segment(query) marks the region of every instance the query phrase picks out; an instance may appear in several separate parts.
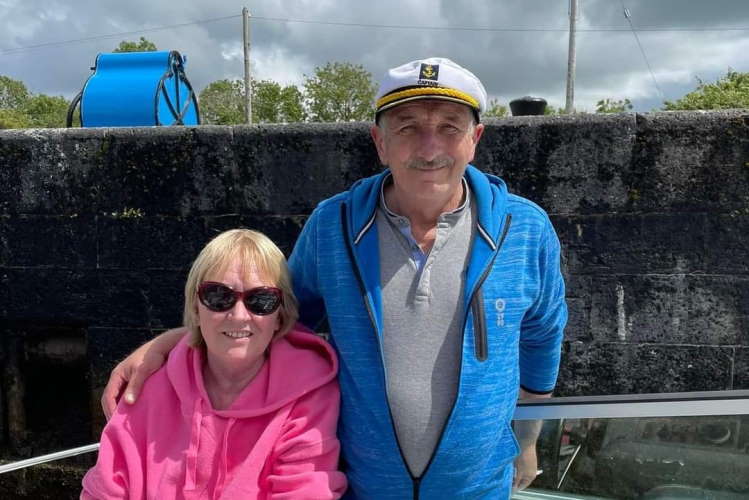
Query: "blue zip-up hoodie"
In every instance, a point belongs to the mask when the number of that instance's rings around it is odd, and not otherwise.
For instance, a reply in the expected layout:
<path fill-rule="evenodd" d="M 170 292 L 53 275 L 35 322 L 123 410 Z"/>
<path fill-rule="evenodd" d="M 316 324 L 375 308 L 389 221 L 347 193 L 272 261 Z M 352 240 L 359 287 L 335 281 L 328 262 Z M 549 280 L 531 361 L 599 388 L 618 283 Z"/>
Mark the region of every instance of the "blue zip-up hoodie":
<path fill-rule="evenodd" d="M 509 466 L 519 450 L 510 426 L 520 386 L 537 394 L 552 391 L 558 371 L 562 333 L 567 318 L 558 239 L 545 212 L 530 201 L 508 193 L 504 182 L 469 165 L 465 174 L 476 204 L 477 231 L 465 272 L 463 346 L 458 392 L 433 457 L 421 477 L 412 478 L 405 464 L 394 429 L 386 391 L 387 384 L 382 351 L 382 306 L 376 216 L 381 186 L 389 171 L 357 182 L 347 191 L 320 203 L 303 229 L 289 261 L 302 321 L 313 328 L 328 320 L 332 343 L 339 354 L 339 377 L 342 401 L 338 432 L 350 487 L 345 499 L 476 499 L 508 497 L 513 468 Z"/>

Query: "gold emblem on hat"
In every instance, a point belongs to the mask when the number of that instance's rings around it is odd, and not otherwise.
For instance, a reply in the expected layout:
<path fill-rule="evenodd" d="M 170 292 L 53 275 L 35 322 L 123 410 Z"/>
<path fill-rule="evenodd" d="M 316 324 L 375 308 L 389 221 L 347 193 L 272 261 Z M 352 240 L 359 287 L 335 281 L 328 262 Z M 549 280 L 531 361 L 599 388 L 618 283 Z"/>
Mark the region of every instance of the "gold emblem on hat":
<path fill-rule="evenodd" d="M 434 81 L 438 79 L 439 65 L 421 64 L 419 79 L 422 80 L 432 80 Z"/>

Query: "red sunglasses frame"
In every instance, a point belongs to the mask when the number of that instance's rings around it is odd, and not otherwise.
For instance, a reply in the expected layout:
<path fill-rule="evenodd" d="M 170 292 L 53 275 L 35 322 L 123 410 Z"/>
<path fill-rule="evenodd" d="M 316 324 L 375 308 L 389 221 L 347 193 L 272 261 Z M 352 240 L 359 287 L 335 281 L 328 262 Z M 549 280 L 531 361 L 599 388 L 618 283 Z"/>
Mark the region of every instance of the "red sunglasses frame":
<path fill-rule="evenodd" d="M 283 294 L 282 290 L 276 287 L 263 286 L 241 291 L 236 291 L 224 283 L 211 281 L 205 281 L 199 285 L 197 294 L 199 300 L 205 307 L 214 312 L 226 312 L 232 309 L 236 306 L 237 302 L 241 300 L 249 312 L 255 315 L 262 316 L 271 314 L 278 310 L 284 302 Z M 234 300 L 230 307 L 226 309 L 216 309 L 206 304 L 203 297 L 204 291 L 208 286 L 221 286 L 231 291 L 234 295 Z M 279 299 L 278 305 L 271 312 L 257 312 L 247 305 L 245 299 L 260 292 L 270 292 Z"/>

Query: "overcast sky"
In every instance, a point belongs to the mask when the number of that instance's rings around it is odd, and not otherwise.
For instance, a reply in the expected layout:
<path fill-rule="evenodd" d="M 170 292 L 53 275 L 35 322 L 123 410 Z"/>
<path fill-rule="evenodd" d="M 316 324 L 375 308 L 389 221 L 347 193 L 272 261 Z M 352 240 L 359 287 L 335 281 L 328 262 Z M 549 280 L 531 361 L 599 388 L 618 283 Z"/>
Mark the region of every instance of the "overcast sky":
<path fill-rule="evenodd" d="M 251 23 L 252 69 L 254 77 L 298 84 L 327 61 L 345 61 L 362 64 L 377 79 L 385 69 L 414 59 L 431 56 L 448 57 L 473 71 L 483 82 L 490 96 L 506 104 L 509 100 L 526 95 L 542 96 L 555 106 L 564 106 L 568 47 L 568 0 L 214 0 L 210 1 L 122 0 L 0 0 L 0 74 L 23 81 L 32 92 L 71 97 L 81 89 L 99 52 L 109 52 L 123 40 L 137 40 L 141 35 L 154 42 L 160 50 L 177 50 L 188 56 L 187 77 L 197 90 L 220 78 L 242 78 L 243 70 L 241 8 L 247 4 L 253 17 Z M 711 82 L 731 69 L 749 72 L 749 0 L 579 0 L 575 102 L 577 109 L 594 110 L 596 101 L 605 97 L 631 99 L 637 111 L 649 111 L 696 88 L 696 77 Z M 642 50 L 622 11 L 628 7 Z"/>

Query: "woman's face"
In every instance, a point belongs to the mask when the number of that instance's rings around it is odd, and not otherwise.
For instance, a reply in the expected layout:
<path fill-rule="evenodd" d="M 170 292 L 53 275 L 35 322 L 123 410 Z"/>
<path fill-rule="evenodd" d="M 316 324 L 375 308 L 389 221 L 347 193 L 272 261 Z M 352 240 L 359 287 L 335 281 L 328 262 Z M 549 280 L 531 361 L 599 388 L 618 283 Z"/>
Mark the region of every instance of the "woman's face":
<path fill-rule="evenodd" d="M 257 315 L 247 310 L 242 300 L 238 300 L 232 308 L 224 312 L 216 312 L 209 309 L 198 300 L 197 305 L 201 333 L 205 343 L 209 363 L 221 363 L 230 368 L 237 365 L 247 367 L 256 362 L 262 363 L 264 353 L 275 333 L 280 327 L 280 308 L 268 315 Z M 222 275 L 207 276 L 205 281 L 215 281 L 228 286 L 236 291 L 243 291 L 262 286 L 275 286 L 275 284 L 262 279 L 254 266 L 243 273 L 240 259 L 235 257 Z"/>

